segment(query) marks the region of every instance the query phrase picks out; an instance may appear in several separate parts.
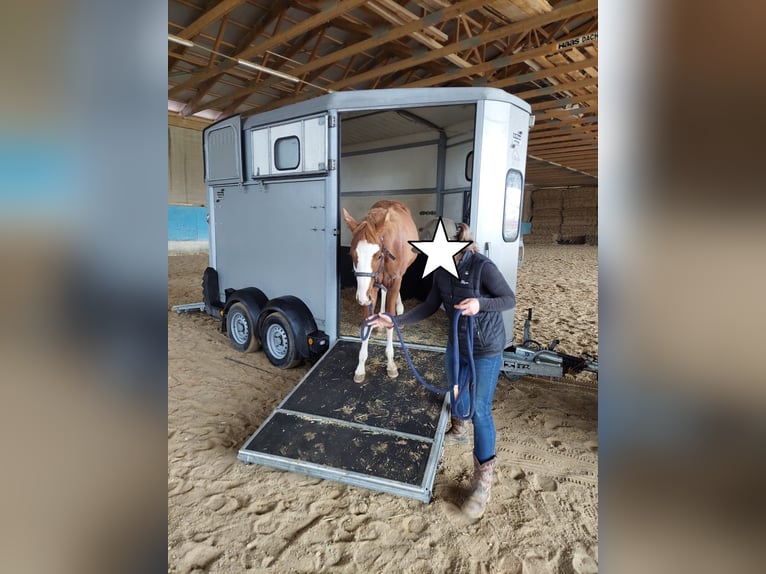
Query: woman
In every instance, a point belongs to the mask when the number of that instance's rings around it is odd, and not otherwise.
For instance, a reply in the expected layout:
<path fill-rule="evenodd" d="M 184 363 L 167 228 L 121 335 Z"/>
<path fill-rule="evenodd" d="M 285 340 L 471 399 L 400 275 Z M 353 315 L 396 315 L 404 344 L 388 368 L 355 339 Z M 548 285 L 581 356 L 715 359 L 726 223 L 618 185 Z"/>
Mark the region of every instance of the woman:
<path fill-rule="evenodd" d="M 495 448 L 496 434 L 491 409 L 494 393 L 502 363 L 502 354 L 505 344 L 505 330 L 501 312 L 515 307 L 515 294 L 493 262 L 479 253 L 476 244 L 472 243 L 455 257 L 459 279 L 440 267 L 434 272 L 433 285 L 425 301 L 396 318 L 400 326 L 419 321 L 433 315 L 443 303 L 451 324 L 454 313 L 462 313 L 458 326 L 458 341 L 454 341 L 451 328 L 446 351 L 447 377 L 451 384 L 455 384 L 453 358 L 455 344 L 459 350 L 458 380 L 464 384 L 470 374 L 467 334 L 468 316 L 474 316 L 473 353 L 476 377 L 476 401 L 472 420 L 474 431 L 474 473 L 471 492 L 461 509 L 472 520 L 481 517 L 489 500 L 495 461 Z M 468 444 L 468 421 L 460 418 L 469 412 L 469 395 L 465 391 L 452 407 L 451 428 L 445 437 L 445 444 Z M 473 241 L 468 225 L 442 218 L 449 240 Z M 387 315 L 375 315 L 369 319 L 372 326 L 392 327 L 392 321 Z"/>

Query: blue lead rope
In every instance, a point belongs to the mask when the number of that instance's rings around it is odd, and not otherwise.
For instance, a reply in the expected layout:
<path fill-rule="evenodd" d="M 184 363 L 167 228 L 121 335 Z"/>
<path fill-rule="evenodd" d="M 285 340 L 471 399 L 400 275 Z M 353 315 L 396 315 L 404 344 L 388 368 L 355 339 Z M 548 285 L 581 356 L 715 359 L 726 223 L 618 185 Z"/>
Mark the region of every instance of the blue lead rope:
<path fill-rule="evenodd" d="M 474 416 L 476 397 L 476 375 L 473 354 L 474 316 L 467 316 L 468 321 L 466 334 L 470 373 L 467 379 L 461 383 L 459 374 L 460 368 L 458 334 L 458 323 L 463 311 L 454 313 L 451 323 L 453 345 L 452 346 L 452 369 L 454 380 L 448 389 L 438 388 L 428 383 L 417 370 L 411 358 L 404 342 L 398 322 L 395 316 L 388 313 L 382 313 L 391 319 L 400 342 L 401 348 L 406 360 L 416 379 L 421 385 L 430 391 L 439 394 L 446 394 L 452 391 L 451 402 L 452 414 L 462 420 L 469 420 Z M 469 406 L 467 415 L 457 412 L 457 405 L 464 392 L 469 392 Z M 372 329 L 369 320 L 365 320 L 362 325 L 360 334 L 363 341 L 370 336 Z"/>

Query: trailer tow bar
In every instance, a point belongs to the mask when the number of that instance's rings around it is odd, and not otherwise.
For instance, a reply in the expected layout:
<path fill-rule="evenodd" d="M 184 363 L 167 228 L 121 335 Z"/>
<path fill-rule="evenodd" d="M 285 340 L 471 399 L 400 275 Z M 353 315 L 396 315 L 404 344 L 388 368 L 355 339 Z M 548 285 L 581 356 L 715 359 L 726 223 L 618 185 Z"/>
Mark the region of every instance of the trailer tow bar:
<path fill-rule="evenodd" d="M 546 347 L 531 338 L 530 328 L 532 316 L 532 309 L 528 308 L 523 333 L 524 342 L 517 346 L 512 345 L 503 352 L 503 361 L 501 369 L 507 377 L 514 381 L 517 377 L 529 375 L 561 378 L 566 374 L 575 374 L 585 371 L 598 373 L 598 359 L 592 355 L 584 353 L 579 356 L 568 355 L 554 350 L 559 343 L 559 339 L 555 339 Z"/>

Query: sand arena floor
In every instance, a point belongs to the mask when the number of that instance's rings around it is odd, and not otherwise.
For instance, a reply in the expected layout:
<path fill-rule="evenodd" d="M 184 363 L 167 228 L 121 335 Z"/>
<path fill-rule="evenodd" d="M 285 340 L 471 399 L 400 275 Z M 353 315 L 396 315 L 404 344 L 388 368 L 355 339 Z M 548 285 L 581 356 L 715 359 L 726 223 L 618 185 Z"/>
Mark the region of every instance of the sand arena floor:
<path fill-rule="evenodd" d="M 208 262 L 206 253 L 169 256 L 168 341 L 168 571 L 226 573 L 259 572 L 418 573 L 597 572 L 598 550 L 598 492 L 597 383 L 592 373 L 559 382 L 523 379 L 512 382 L 500 376 L 493 409 L 497 430 L 497 470 L 490 504 L 483 519 L 469 524 L 457 510 L 471 481 L 471 448 L 446 448 L 443 454 L 430 504 L 237 461 L 237 450 L 308 370 L 309 364 L 285 371 L 273 367 L 262 352 L 243 355 L 232 349 L 213 318 L 199 313 L 177 314 L 169 309 L 172 305 L 201 301 L 201 275 Z M 570 354 L 598 353 L 598 275 L 596 246 L 529 246 L 519 275 L 514 340 L 520 341 L 525 308 L 534 307 L 532 338 L 544 344 L 560 338 L 559 349 Z"/>

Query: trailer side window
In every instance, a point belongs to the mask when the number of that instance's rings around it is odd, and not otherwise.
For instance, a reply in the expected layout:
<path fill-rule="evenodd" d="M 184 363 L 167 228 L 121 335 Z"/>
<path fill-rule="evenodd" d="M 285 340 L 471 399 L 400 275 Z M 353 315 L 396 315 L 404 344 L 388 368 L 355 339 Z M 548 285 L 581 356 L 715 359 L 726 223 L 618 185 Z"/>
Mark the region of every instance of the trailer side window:
<path fill-rule="evenodd" d="M 518 237 L 520 225 L 523 183 L 522 182 L 522 175 L 518 170 L 510 169 L 506 175 L 505 201 L 503 213 L 503 239 L 507 242 L 515 241 Z"/>
<path fill-rule="evenodd" d="M 274 151 L 275 165 L 278 170 L 293 170 L 297 168 L 300 162 L 300 146 L 299 139 L 294 136 L 290 136 L 277 139 L 274 144 Z"/>

